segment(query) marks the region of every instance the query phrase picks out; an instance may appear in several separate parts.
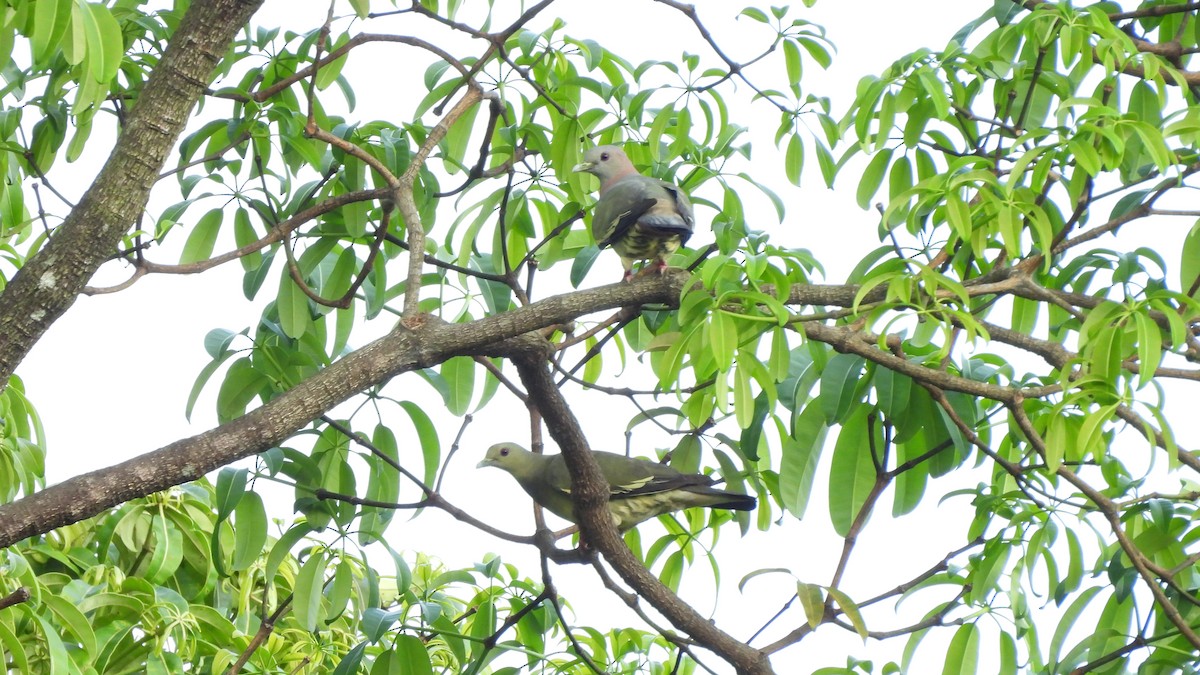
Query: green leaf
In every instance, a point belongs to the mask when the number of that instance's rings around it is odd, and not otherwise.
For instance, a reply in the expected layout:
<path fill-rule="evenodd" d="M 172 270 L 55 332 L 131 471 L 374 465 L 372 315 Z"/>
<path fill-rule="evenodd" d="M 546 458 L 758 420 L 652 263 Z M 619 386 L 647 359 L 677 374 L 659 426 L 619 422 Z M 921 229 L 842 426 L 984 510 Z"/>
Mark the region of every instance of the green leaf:
<path fill-rule="evenodd" d="M 256 492 L 246 492 L 238 502 L 234 512 L 235 533 L 233 561 L 230 569 L 237 571 L 248 569 L 261 555 L 267 540 L 267 530 L 268 520 L 261 496 Z"/>
<path fill-rule="evenodd" d="M 452 415 L 461 416 L 469 410 L 473 394 L 476 365 L 471 357 L 462 356 L 451 358 L 444 362 L 441 368 L 441 373 L 447 384 L 447 389 L 445 399 L 447 408 Z"/>
<path fill-rule="evenodd" d="M 759 458 L 759 447 L 762 436 L 765 419 L 772 406 L 769 397 L 766 392 L 761 392 L 755 397 L 752 408 L 752 416 L 750 424 L 743 428 L 738 447 L 743 457 L 752 462 L 757 462 Z"/>
<path fill-rule="evenodd" d="M 819 399 L 829 425 L 840 423 L 856 404 L 856 389 L 866 360 L 856 355 L 846 354 L 835 354 L 829 361 L 822 373 Z"/>
<path fill-rule="evenodd" d="M 856 193 L 856 203 L 863 209 L 867 209 L 872 198 L 876 193 L 881 185 L 884 178 L 887 174 L 887 170 L 893 154 L 893 149 L 889 148 L 878 152 L 870 161 L 860 180 Z"/>
<path fill-rule="evenodd" d="M 24 648 L 15 633 L 7 626 L 5 622 L 0 621 L 0 644 L 6 650 L 10 665 L 15 668 L 15 672 L 26 673 L 31 672 L 29 662 Z"/>
<path fill-rule="evenodd" d="M 804 146 L 799 134 L 794 134 L 790 137 L 785 154 L 785 173 L 787 178 L 793 185 L 800 186 L 804 159 Z M 785 42 L 785 46 L 791 43 Z"/>
<path fill-rule="evenodd" d="M 288 557 L 293 547 L 312 530 L 307 522 L 301 521 L 291 526 L 272 546 L 264 567 L 264 578 L 270 583 L 274 583 L 275 575 L 284 559 Z"/>
<path fill-rule="evenodd" d="M 416 404 L 408 401 L 404 401 L 399 404 L 409 416 L 417 432 L 424 461 L 424 482 L 426 486 L 433 486 L 440 463 L 440 444 L 436 428 L 428 415 Z"/>
<path fill-rule="evenodd" d="M 361 625 L 364 636 L 373 643 L 379 640 L 403 614 L 403 609 L 388 611 L 379 608 L 371 607 L 364 610 Z"/>
<path fill-rule="evenodd" d="M 908 376 L 886 368 L 881 368 L 876 371 L 874 382 L 880 409 L 890 421 L 898 420 L 905 415 L 908 409 L 913 383 L 912 379 Z"/>
<path fill-rule="evenodd" d="M 709 346 L 719 372 L 726 372 L 731 368 L 738 345 L 738 331 L 734 319 L 724 311 L 718 310 L 712 312 L 706 332 Z"/>
<path fill-rule="evenodd" d="M 570 280 L 573 288 L 578 288 L 598 257 L 601 251 L 598 246 L 590 244 L 582 249 L 576 254 L 572 263 L 570 274 Z"/>
<path fill-rule="evenodd" d="M 1012 635 L 1006 632 L 1001 631 L 999 635 L 1000 641 L 1000 654 L 999 675 L 1017 675 L 1017 669 L 1018 657 L 1016 643 Z"/>
<path fill-rule="evenodd" d="M 951 641 L 941 675 L 976 675 L 978 663 L 979 639 L 978 629 L 974 623 L 965 623 L 957 629 Z"/>
<path fill-rule="evenodd" d="M 83 653 L 89 657 L 94 657 L 97 650 L 97 644 L 96 637 L 88 618 L 73 603 L 62 597 L 50 594 L 44 594 L 40 600 L 54 615 L 57 621 L 82 649 Z"/>
<path fill-rule="evenodd" d="M 765 24 L 769 22 L 767 15 L 762 10 L 755 7 L 745 7 L 738 15 L 738 17 L 745 16 Z"/>
<path fill-rule="evenodd" d="M 787 81 L 793 85 L 798 85 L 802 79 L 802 66 L 799 48 L 795 41 L 786 39 L 782 43 L 782 50 L 786 67 Z"/>
<path fill-rule="evenodd" d="M 189 422 L 197 401 L 204 387 L 212 376 L 220 367 L 223 363 L 235 354 L 228 351 L 221 354 L 202 369 L 191 389 L 185 407 L 185 417 Z"/>
<path fill-rule="evenodd" d="M 351 648 L 344 656 L 332 672 L 332 675 L 357 675 L 368 642 L 364 641 Z"/>
<path fill-rule="evenodd" d="M 838 535 L 844 537 L 849 534 L 853 523 L 859 515 L 875 485 L 877 472 L 868 439 L 867 408 L 861 407 L 844 422 L 835 445 L 830 473 L 829 494 L 829 506 L 832 523 Z M 878 442 L 876 448 L 882 447 Z"/>
<path fill-rule="evenodd" d="M 1193 226 L 1185 238 L 1181 252 L 1180 265 L 1180 280 L 1182 292 L 1194 299 L 1200 300 L 1200 219 Z"/>
<path fill-rule="evenodd" d="M 282 329 L 287 336 L 297 340 L 305 334 L 312 322 L 309 310 L 309 299 L 292 278 L 286 265 L 281 270 L 281 277 L 276 305 Z"/>
<path fill-rule="evenodd" d="M 224 520 L 232 513 L 245 494 L 248 476 L 248 469 L 235 469 L 231 467 L 225 467 L 219 471 L 215 488 L 216 496 L 215 504 L 217 508 L 217 520 Z"/>
<path fill-rule="evenodd" d="M 45 64 L 58 48 L 63 47 L 60 43 L 69 25 L 73 10 L 73 0 L 40 0 L 32 5 L 34 15 L 31 42 L 34 64 Z M 79 63 L 75 60 L 72 64 Z"/>
<path fill-rule="evenodd" d="M 1091 366 L 1091 374 L 1107 383 L 1114 383 L 1121 370 L 1121 352 L 1123 328 L 1119 326 L 1108 326 L 1098 332 L 1089 343 L 1089 362 Z"/>
<path fill-rule="evenodd" d="M 1054 414 L 1050 419 L 1044 440 L 1045 448 L 1045 457 L 1047 469 L 1051 472 L 1057 471 L 1067 453 L 1068 438 L 1066 420 L 1061 414 Z"/>
<path fill-rule="evenodd" d="M 868 630 L 858 607 L 851 599 L 840 590 L 832 588 L 827 588 L 828 592 L 838 606 L 843 612 L 861 638 L 865 641 L 868 637 Z"/>
<path fill-rule="evenodd" d="M 1051 667 L 1056 666 L 1060 661 L 1060 655 L 1068 634 L 1081 614 L 1095 596 L 1103 588 L 1094 586 L 1086 589 L 1075 598 L 1058 620 L 1055 631 L 1049 646 L 1048 663 Z"/>
<path fill-rule="evenodd" d="M 741 429 L 748 429 L 753 422 L 755 407 L 752 391 L 750 366 L 740 361 L 748 356 L 742 351 L 738 366 L 735 371 L 734 384 L 734 404 L 736 420 Z M 751 456 L 758 454 L 755 449 L 742 449 Z"/>
<path fill-rule="evenodd" d="M 802 518 L 808 502 L 828 427 L 818 404 L 814 401 L 805 406 L 802 412 L 796 416 L 791 436 L 784 435 L 782 441 L 782 451 L 779 480 L 779 490 L 782 506 L 797 518 Z"/>
<path fill-rule="evenodd" d="M 258 240 L 258 236 L 253 227 L 247 209 L 238 207 L 234 215 L 234 227 L 235 245 L 239 248 L 252 244 Z M 256 269 L 262 264 L 263 258 L 261 251 L 254 251 L 240 257 L 239 261 L 245 271 L 252 271 Z"/>
<path fill-rule="evenodd" d="M 189 264 L 207 260 L 211 258 L 223 218 L 223 213 L 221 209 L 215 208 L 209 211 L 199 219 L 186 240 L 180 260 L 180 264 Z"/>
<path fill-rule="evenodd" d="M 324 618 L 321 604 L 323 596 L 324 577 L 328 555 L 323 549 L 312 553 L 301 567 L 297 575 L 293 597 L 293 613 L 303 629 L 310 633 L 316 630 L 319 624 L 323 623 Z"/>
<path fill-rule="evenodd" d="M 824 618 L 824 595 L 820 585 L 801 582 L 797 584 L 797 595 L 801 602 L 809 626 L 814 629 L 820 625 Z"/>
<path fill-rule="evenodd" d="M 244 414 L 247 406 L 263 389 L 266 381 L 262 374 L 253 368 L 248 358 L 243 357 L 232 364 L 229 369 L 217 395 L 217 415 L 219 421 L 224 422 L 237 418 Z"/>
<path fill-rule="evenodd" d="M 41 647 L 49 658 L 49 669 L 40 671 L 49 675 L 67 675 L 72 672 L 71 667 L 72 663 L 67 648 L 55 627 L 41 613 L 27 612 L 25 616 L 31 616 L 37 623 L 40 629 L 42 639 L 44 643 Z"/>
<path fill-rule="evenodd" d="M 400 671 L 406 675 L 433 675 L 433 668 L 430 657 L 423 642 L 413 635 L 403 634 L 397 637 L 393 646 L 394 653 L 398 659 L 401 666 Z"/>

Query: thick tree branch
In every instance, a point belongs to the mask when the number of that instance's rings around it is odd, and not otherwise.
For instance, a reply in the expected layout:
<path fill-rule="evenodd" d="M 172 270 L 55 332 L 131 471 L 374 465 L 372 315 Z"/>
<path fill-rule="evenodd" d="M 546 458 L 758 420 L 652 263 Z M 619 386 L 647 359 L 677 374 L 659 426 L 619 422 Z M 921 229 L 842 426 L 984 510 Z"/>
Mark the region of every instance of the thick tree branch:
<path fill-rule="evenodd" d="M 600 551 L 626 583 L 671 621 L 674 626 L 734 665 L 739 675 L 774 673 L 766 655 L 724 632 L 673 593 L 639 561 L 633 555 L 619 535 L 606 508 L 609 489 L 572 412 L 556 386 L 547 362 L 553 347 L 543 340 L 541 350 L 523 350 L 513 356 L 522 380 L 541 413 L 549 430 L 561 449 L 572 478 L 572 495 L 580 521 L 581 532 L 591 546 Z"/>
<path fill-rule="evenodd" d="M 163 56 L 150 75 L 107 162 L 85 194 L 43 249 L 30 258 L 15 276 L 0 297 L 0 390 L 41 335 L 73 304 L 89 278 L 110 255 L 148 200 L 149 194 L 216 65 L 225 54 L 237 30 L 244 26 L 261 4 L 261 0 L 202 0 L 191 3 Z"/>
<path fill-rule="evenodd" d="M 0 549 L 21 540 L 96 515 L 121 503 L 199 478 L 209 471 L 273 447 L 340 402 L 360 392 L 410 370 L 435 365 L 454 355 L 473 355 L 496 349 L 503 340 L 594 312 L 647 303 L 669 304 L 678 298 L 682 275 L 640 278 L 631 283 L 619 283 L 542 300 L 522 308 L 465 324 L 446 324 L 430 318 L 418 332 L 399 326 L 386 336 L 350 354 L 266 404 L 233 421 L 111 467 L 78 476 L 7 505 L 0 505 Z"/>

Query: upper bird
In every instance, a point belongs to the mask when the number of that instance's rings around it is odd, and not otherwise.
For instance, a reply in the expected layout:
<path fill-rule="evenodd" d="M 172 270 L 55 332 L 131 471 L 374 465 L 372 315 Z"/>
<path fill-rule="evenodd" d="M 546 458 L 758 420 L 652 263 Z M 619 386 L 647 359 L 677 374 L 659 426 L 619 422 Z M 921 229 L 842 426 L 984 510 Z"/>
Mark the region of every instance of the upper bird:
<path fill-rule="evenodd" d="M 655 268 L 661 273 L 666 267 L 666 259 L 688 240 L 694 231 L 694 218 L 691 204 L 687 196 L 677 185 L 640 174 L 623 150 L 613 144 L 588 149 L 584 155 L 584 161 L 574 167 L 572 171 L 591 173 L 600 179 L 599 198 L 594 210 L 591 231 L 600 249 L 610 246 L 620 255 L 625 272 L 625 280 L 632 279 L 632 265 L 635 260 L 655 260 Z"/>
<path fill-rule="evenodd" d="M 646 460 L 605 452 L 592 452 L 609 486 L 610 492 L 609 509 L 617 529 L 623 532 L 644 521 L 662 514 L 690 507 L 707 507 L 747 511 L 756 508 L 756 499 L 750 496 L 713 488 L 714 479 L 707 475 L 681 473 L 667 466 Z M 535 454 L 514 443 L 505 442 L 491 446 L 478 467 L 493 466 L 509 472 L 536 502 L 553 513 L 571 522 L 577 522 L 571 497 L 571 479 L 562 455 Z"/>

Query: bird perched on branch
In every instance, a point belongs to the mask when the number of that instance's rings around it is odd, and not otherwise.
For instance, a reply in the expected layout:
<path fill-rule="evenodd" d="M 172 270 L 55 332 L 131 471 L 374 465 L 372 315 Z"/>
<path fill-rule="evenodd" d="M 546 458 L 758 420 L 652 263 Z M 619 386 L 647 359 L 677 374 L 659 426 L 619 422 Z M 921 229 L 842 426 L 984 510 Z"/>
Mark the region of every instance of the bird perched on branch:
<path fill-rule="evenodd" d="M 715 481 L 707 475 L 684 474 L 662 464 L 607 452 L 592 452 L 609 486 L 610 496 L 608 507 L 618 531 L 623 532 L 646 520 L 662 514 L 690 507 L 706 507 L 746 511 L 756 508 L 756 498 L 711 487 Z M 506 442 L 491 446 L 478 467 L 492 466 L 508 471 L 537 504 L 568 521 L 577 522 L 571 497 L 571 480 L 563 455 L 535 454 L 514 443 Z"/>
<path fill-rule="evenodd" d="M 666 267 L 666 259 L 688 240 L 694 230 L 694 218 L 691 204 L 687 196 L 677 185 L 640 174 L 622 149 L 607 145 L 588 149 L 584 155 L 584 161 L 574 167 L 572 171 L 591 173 L 600 179 L 599 198 L 594 210 L 590 231 L 601 249 L 610 246 L 620 255 L 625 272 L 625 280 L 631 279 L 633 261 L 655 259 L 654 267 L 661 273 Z"/>

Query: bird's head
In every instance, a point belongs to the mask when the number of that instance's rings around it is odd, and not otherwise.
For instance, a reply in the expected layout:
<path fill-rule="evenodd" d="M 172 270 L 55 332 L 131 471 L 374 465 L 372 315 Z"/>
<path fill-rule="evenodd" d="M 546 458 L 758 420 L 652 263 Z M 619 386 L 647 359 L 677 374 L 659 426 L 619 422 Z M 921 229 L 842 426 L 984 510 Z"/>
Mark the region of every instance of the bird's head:
<path fill-rule="evenodd" d="M 637 172 L 630 160 L 621 148 L 613 145 L 605 145 L 588 149 L 584 154 L 583 161 L 573 167 L 572 171 L 590 173 L 598 177 L 603 185 L 608 185 L 613 179 Z"/>
<path fill-rule="evenodd" d="M 487 451 L 484 458 L 477 464 L 477 468 L 488 467 L 495 467 L 511 471 L 513 466 L 530 453 L 522 447 L 512 442 L 503 442 L 491 446 Z"/>

